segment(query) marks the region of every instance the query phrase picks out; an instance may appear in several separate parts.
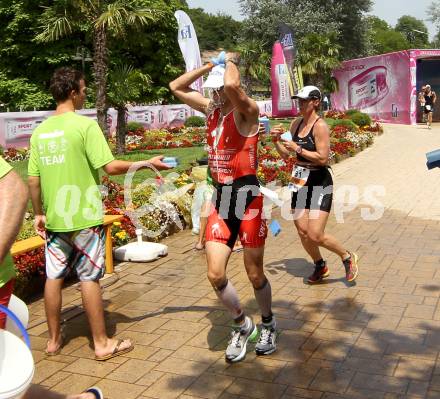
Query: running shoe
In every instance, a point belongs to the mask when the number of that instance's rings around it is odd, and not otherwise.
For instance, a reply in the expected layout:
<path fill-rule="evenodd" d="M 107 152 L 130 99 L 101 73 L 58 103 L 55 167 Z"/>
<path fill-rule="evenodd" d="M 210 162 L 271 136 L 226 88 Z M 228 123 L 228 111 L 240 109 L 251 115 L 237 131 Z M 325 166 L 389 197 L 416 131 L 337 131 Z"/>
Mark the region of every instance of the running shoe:
<path fill-rule="evenodd" d="M 344 261 L 343 262 L 345 268 L 346 274 L 346 279 L 349 283 L 353 281 L 357 278 L 359 270 L 358 263 L 358 256 L 354 253 L 349 253 L 350 257 Z"/>
<path fill-rule="evenodd" d="M 255 347 L 256 354 L 260 356 L 263 355 L 267 355 L 271 354 L 276 351 L 276 343 L 278 335 L 278 331 L 276 329 L 276 324 L 275 320 L 270 324 L 263 324 L 261 329 L 259 338 L 257 343 Z"/>
<path fill-rule="evenodd" d="M 225 353 L 225 360 L 232 363 L 239 362 L 245 358 L 246 354 L 247 345 L 248 341 L 255 342 L 258 335 L 258 330 L 256 326 L 250 317 L 246 316 L 246 320 L 245 327 L 234 327 L 231 336 L 228 346 Z"/>
<path fill-rule="evenodd" d="M 315 265 L 315 269 L 313 274 L 309 276 L 307 280 L 309 284 L 314 284 L 320 282 L 325 278 L 326 278 L 330 275 L 329 270 L 327 266 L 325 261 L 324 260 L 323 264 Z"/>

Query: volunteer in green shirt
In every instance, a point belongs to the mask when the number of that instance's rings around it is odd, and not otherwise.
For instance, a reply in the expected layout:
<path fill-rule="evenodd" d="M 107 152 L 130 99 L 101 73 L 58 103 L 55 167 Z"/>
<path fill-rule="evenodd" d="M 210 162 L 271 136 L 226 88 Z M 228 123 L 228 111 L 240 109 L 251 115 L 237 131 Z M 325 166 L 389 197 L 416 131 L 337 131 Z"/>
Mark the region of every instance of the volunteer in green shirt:
<path fill-rule="evenodd" d="M 114 159 L 104 136 L 97 123 L 90 118 L 76 114 L 75 110 L 83 108 L 86 96 L 86 86 L 82 73 L 70 68 L 59 68 L 54 74 L 51 80 L 50 90 L 57 104 L 56 112 L 36 128 L 31 138 L 31 151 L 28 170 L 30 192 L 35 215 L 35 227 L 38 234 L 46 240 L 46 267 L 45 306 L 49 332 L 49 339 L 46 350 L 47 355 L 57 355 L 62 347 L 62 339 L 60 327 L 61 291 L 63 281 L 70 269 L 75 270 L 80 280 L 83 302 L 92 332 L 96 360 L 105 360 L 132 350 L 134 345 L 129 339 L 119 340 L 109 338 L 106 333 L 100 285 L 99 280 L 104 274 L 105 235 L 103 225 L 102 199 L 99 188 L 99 169 L 103 168 L 106 173 L 111 175 L 124 174 L 133 166 L 139 169 L 153 166 L 158 170 L 170 168 L 161 161 L 162 156 L 133 163 Z"/>
<path fill-rule="evenodd" d="M 26 205 L 28 198 L 28 191 L 26 186 L 8 163 L 0 156 L 0 224 L 2 231 L 0 238 L 0 305 L 8 306 L 13 290 L 15 274 L 15 270 L 12 258 L 9 252 L 22 223 Z M 0 328 L 4 328 L 5 324 L 6 316 L 0 312 Z"/>

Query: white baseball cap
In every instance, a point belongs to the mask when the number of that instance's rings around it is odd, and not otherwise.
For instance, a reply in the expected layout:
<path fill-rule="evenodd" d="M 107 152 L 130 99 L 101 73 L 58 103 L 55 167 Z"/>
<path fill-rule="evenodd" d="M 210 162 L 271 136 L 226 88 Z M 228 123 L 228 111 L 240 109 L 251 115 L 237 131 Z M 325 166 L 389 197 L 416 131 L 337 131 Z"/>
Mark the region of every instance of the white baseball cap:
<path fill-rule="evenodd" d="M 293 96 L 291 97 L 294 99 L 298 99 L 297 98 L 306 100 L 313 99 L 321 99 L 321 93 L 319 89 L 315 86 L 306 86 L 301 89 Z"/>
<path fill-rule="evenodd" d="M 218 65 L 213 68 L 212 69 L 208 76 L 206 80 L 203 84 L 203 88 L 213 89 L 217 89 L 224 86 L 224 80 L 225 68 L 219 65 Z"/>

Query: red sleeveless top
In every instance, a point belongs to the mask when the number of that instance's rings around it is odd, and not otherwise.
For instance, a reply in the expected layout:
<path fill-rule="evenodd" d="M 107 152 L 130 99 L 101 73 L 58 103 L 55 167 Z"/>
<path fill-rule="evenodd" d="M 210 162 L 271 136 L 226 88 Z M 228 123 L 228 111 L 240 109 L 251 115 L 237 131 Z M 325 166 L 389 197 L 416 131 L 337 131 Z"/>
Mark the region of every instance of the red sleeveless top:
<path fill-rule="evenodd" d="M 225 116 L 222 123 L 219 124 L 220 112 L 219 107 L 207 117 L 207 127 L 208 161 L 211 174 L 214 180 L 221 184 L 228 184 L 237 179 L 243 176 L 250 175 L 256 175 L 257 171 L 257 155 L 258 133 L 250 137 L 245 137 L 241 135 L 235 123 L 233 110 Z"/>

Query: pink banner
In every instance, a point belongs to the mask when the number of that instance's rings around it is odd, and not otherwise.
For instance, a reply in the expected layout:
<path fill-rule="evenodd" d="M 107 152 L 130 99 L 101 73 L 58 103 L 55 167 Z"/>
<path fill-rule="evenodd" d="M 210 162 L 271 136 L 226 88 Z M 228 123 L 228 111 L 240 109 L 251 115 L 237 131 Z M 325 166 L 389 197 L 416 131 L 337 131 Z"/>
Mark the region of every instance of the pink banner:
<path fill-rule="evenodd" d="M 34 129 L 43 121 L 55 111 L 35 111 L 33 112 L 22 112 L 0 113 L 0 146 L 7 148 L 11 147 L 18 148 L 24 148 L 29 146 L 30 138 Z M 140 123 L 147 129 L 158 129 L 182 126 L 189 116 L 197 115 L 204 117 L 202 113 L 196 111 L 187 105 L 175 104 L 176 105 L 130 107 L 127 112 L 127 121 L 135 121 Z M 109 130 L 112 134 L 116 129 L 117 119 L 117 112 L 112 107 L 107 114 L 107 122 Z M 260 115 L 272 117 L 272 101 L 257 101 L 260 111 Z M 78 113 L 97 120 L 96 109 L 79 110 Z"/>
<path fill-rule="evenodd" d="M 342 67 L 334 71 L 333 75 L 338 80 L 339 90 L 332 95 L 332 108 L 339 110 L 358 109 L 383 122 L 411 124 L 411 101 L 412 88 L 410 72 L 410 59 L 408 51 L 403 51 L 342 62 Z"/>
<path fill-rule="evenodd" d="M 295 103 L 291 98 L 292 95 L 289 80 L 290 79 L 287 64 L 286 66 L 282 47 L 279 41 L 276 41 L 273 46 L 272 62 L 271 67 L 271 77 L 272 99 L 272 113 L 273 117 L 289 117 L 298 115 L 297 108 Z"/>

